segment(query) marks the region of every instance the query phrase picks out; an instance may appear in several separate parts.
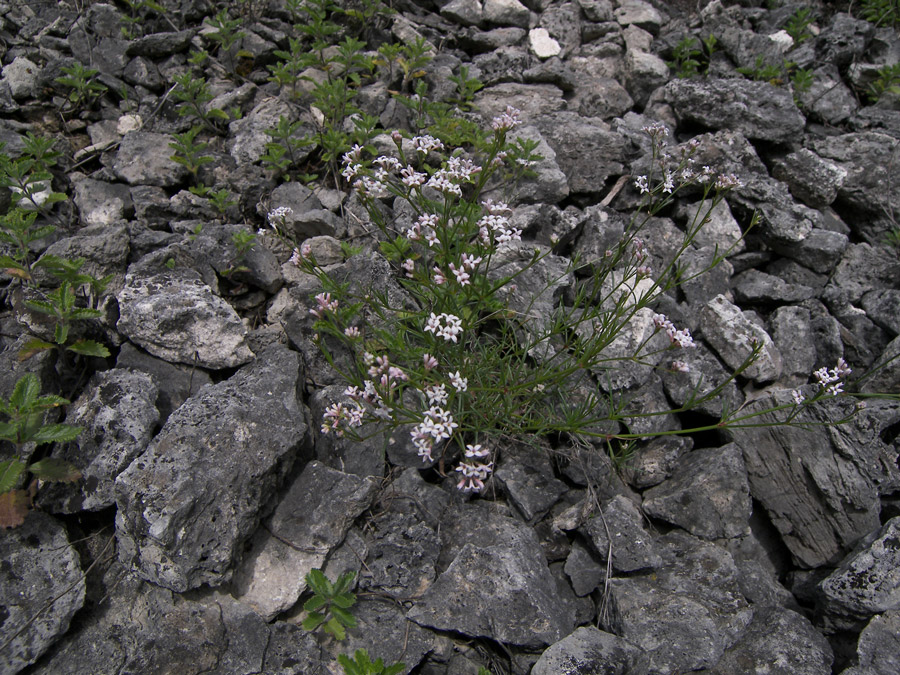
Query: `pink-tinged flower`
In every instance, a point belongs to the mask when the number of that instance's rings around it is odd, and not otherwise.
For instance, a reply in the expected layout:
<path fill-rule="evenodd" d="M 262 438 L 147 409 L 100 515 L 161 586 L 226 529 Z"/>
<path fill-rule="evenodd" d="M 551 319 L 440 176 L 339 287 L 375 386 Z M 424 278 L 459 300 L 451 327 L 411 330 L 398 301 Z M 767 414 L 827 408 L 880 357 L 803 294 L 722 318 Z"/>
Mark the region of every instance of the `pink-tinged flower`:
<path fill-rule="evenodd" d="M 671 362 L 670 366 L 674 371 L 678 372 L 689 373 L 691 369 L 690 368 L 689 364 L 683 361 L 677 360 Z"/>
<path fill-rule="evenodd" d="M 443 142 L 429 135 L 424 135 L 422 136 L 417 136 L 412 139 L 412 143 L 417 152 L 424 155 L 433 150 L 440 150 L 444 148 Z"/>
<path fill-rule="evenodd" d="M 434 230 L 427 228 L 424 233 L 425 240 L 429 247 L 434 247 L 440 245 L 440 240 Z"/>
<path fill-rule="evenodd" d="M 342 156 L 342 163 L 347 164 L 355 163 L 359 162 L 363 148 L 358 144 L 354 144 L 350 150 Z"/>
<path fill-rule="evenodd" d="M 742 183 L 734 173 L 720 176 L 717 179 L 714 187 L 718 190 L 729 190 L 742 187 Z"/>
<path fill-rule="evenodd" d="M 463 377 L 459 371 L 454 372 L 456 373 L 450 373 L 449 377 L 451 385 L 455 388 L 457 392 L 463 392 L 467 390 L 467 385 L 468 381 L 467 378 Z"/>
<path fill-rule="evenodd" d="M 420 186 L 426 182 L 427 175 L 423 173 L 417 172 L 410 165 L 401 170 L 402 182 L 409 187 L 415 187 Z"/>
<path fill-rule="evenodd" d="M 302 257 L 301 250 L 297 248 L 294 248 L 289 262 L 295 266 L 299 267 L 302 263 Z"/>
<path fill-rule="evenodd" d="M 342 170 L 341 174 L 348 182 L 353 180 L 359 173 L 362 169 L 362 165 L 358 164 L 349 164 Z"/>
<path fill-rule="evenodd" d="M 495 215 L 500 215 L 506 213 L 511 213 L 511 210 L 507 203 L 503 202 L 494 202 L 491 198 L 482 201 L 481 205 L 488 214 Z"/>
<path fill-rule="evenodd" d="M 468 458 L 481 458 L 489 456 L 490 452 L 480 444 L 467 444 L 465 448 L 465 456 Z"/>
<path fill-rule="evenodd" d="M 444 384 L 438 385 L 431 385 L 425 388 L 424 393 L 428 401 L 429 406 L 441 406 L 445 405 L 448 399 L 449 395 Z"/>
<path fill-rule="evenodd" d="M 402 169 L 402 164 L 394 157 L 382 155 L 378 157 L 373 162 L 386 171 L 398 171 Z"/>
<path fill-rule="evenodd" d="M 666 169 L 664 173 L 664 179 L 663 192 L 670 194 L 674 191 L 674 177 L 670 170 Z"/>
<path fill-rule="evenodd" d="M 696 346 L 691 335 L 689 330 L 686 328 L 684 329 L 675 331 L 669 334 L 671 342 L 682 348 L 692 348 Z"/>
<path fill-rule="evenodd" d="M 433 282 L 437 285 L 442 285 L 446 282 L 446 278 L 441 270 L 436 266 L 432 270 L 434 275 L 432 276 Z"/>
<path fill-rule="evenodd" d="M 452 271 L 456 278 L 457 283 L 463 286 L 470 284 L 470 275 L 461 267 L 457 269 L 454 263 L 450 263 L 449 266 L 450 270 Z"/>
<path fill-rule="evenodd" d="M 408 258 L 402 263 L 401 267 L 404 269 L 406 277 L 411 278 L 413 277 L 414 267 L 414 261 Z"/>
<path fill-rule="evenodd" d="M 438 367 L 438 363 L 437 359 L 433 356 L 427 353 L 423 354 L 423 365 L 426 371 L 433 369 Z"/>
<path fill-rule="evenodd" d="M 447 341 L 457 342 L 457 337 L 462 331 L 462 322 L 458 317 L 445 313 L 436 315 L 432 312 L 429 318 L 426 322 L 425 331 L 434 333 L 437 336 L 443 337 Z"/>
<path fill-rule="evenodd" d="M 793 401 L 795 405 L 800 405 L 804 403 L 805 399 L 804 395 L 800 391 L 795 389 L 791 393 Z"/>
<path fill-rule="evenodd" d="M 481 256 L 475 257 L 470 255 L 464 252 L 461 257 L 461 261 L 464 268 L 470 271 L 474 270 L 477 265 L 481 263 L 483 258 Z"/>
<path fill-rule="evenodd" d="M 481 171 L 481 167 L 473 163 L 470 159 L 454 156 L 447 160 L 445 172 L 450 176 L 457 181 L 471 182 L 473 175 Z"/>
<path fill-rule="evenodd" d="M 312 255 L 312 250 L 311 245 L 308 241 L 304 241 L 301 245 L 299 250 L 301 257 L 307 260 L 310 260 Z"/>
<path fill-rule="evenodd" d="M 346 337 L 353 339 L 358 338 L 360 335 L 359 327 L 352 326 L 345 328 L 344 333 Z"/>
<path fill-rule="evenodd" d="M 432 312 L 426 322 L 426 325 L 424 329 L 425 332 L 430 332 L 435 334 L 439 331 L 441 327 L 440 322 L 440 318 L 433 312 Z"/>
<path fill-rule="evenodd" d="M 456 470 L 463 476 L 457 485 L 457 488 L 463 491 L 473 491 L 477 492 L 484 489 L 484 482 L 489 476 L 492 470 L 492 463 L 482 464 L 479 463 L 475 464 L 461 463 Z"/>
<path fill-rule="evenodd" d="M 495 131 L 506 131 L 514 128 L 520 125 L 521 121 L 519 118 L 521 111 L 511 106 L 507 106 L 506 111 L 492 120 L 492 129 Z"/>
<path fill-rule="evenodd" d="M 403 137 L 398 130 L 391 131 L 391 137 L 395 144 L 399 146 L 402 144 Z"/>
<path fill-rule="evenodd" d="M 326 312 L 334 312 L 339 305 L 339 300 L 332 300 L 330 293 L 320 293 L 315 296 L 317 303 L 317 307 L 310 309 L 309 312 L 318 318 L 322 318 Z"/>
<path fill-rule="evenodd" d="M 652 137 L 665 137 L 668 135 L 668 131 L 664 124 L 660 122 L 656 122 L 644 126 L 640 129 Z"/>
<path fill-rule="evenodd" d="M 443 170 L 439 170 L 433 174 L 426 184 L 428 186 L 446 195 L 454 195 L 458 197 L 462 196 L 461 188 L 452 180 L 452 176 L 447 172 Z"/>
<path fill-rule="evenodd" d="M 418 225 L 423 228 L 429 228 L 436 229 L 440 221 L 440 217 L 436 214 L 424 213 L 418 217 L 417 222 Z"/>

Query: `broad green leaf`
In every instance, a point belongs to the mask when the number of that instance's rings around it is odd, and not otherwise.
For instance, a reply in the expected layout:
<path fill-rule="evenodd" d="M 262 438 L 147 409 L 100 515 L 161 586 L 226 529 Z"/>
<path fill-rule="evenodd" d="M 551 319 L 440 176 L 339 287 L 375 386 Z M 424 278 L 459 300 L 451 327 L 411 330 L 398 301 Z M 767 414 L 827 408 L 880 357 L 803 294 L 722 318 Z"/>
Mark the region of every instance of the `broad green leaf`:
<path fill-rule="evenodd" d="M 24 304 L 29 308 L 38 312 L 46 314 L 55 315 L 55 309 L 54 305 L 48 302 L 35 300 L 26 300 Z"/>
<path fill-rule="evenodd" d="M 29 466 L 29 471 L 42 480 L 58 482 L 74 482 L 80 479 L 82 474 L 77 468 L 68 462 L 54 458 L 46 458 Z"/>
<path fill-rule="evenodd" d="M 405 668 L 405 663 L 399 662 L 391 666 L 387 667 L 382 671 L 383 675 L 399 675 Z"/>
<path fill-rule="evenodd" d="M 78 308 L 72 310 L 69 315 L 71 320 L 84 320 L 102 317 L 102 312 L 96 309 L 84 308 Z"/>
<path fill-rule="evenodd" d="M 333 595 L 337 596 L 337 595 L 345 593 L 349 588 L 355 576 L 355 572 L 349 571 L 341 575 L 340 576 L 335 583 L 333 589 Z"/>
<path fill-rule="evenodd" d="M 57 345 L 63 345 L 66 341 L 68 337 L 69 330 L 69 326 L 65 324 L 61 323 L 57 323 L 54 332 L 54 340 Z"/>
<path fill-rule="evenodd" d="M 346 609 L 354 605 L 356 601 L 356 597 L 352 594 L 348 593 L 342 593 L 331 598 L 334 605 L 341 608 Z"/>
<path fill-rule="evenodd" d="M 28 373 L 19 379 L 15 386 L 9 401 L 12 408 L 20 410 L 25 410 L 31 407 L 35 402 L 40 392 L 40 382 L 36 375 L 32 373 Z"/>
<path fill-rule="evenodd" d="M 28 439 L 37 443 L 62 442 L 67 442 L 75 440 L 82 431 L 81 427 L 79 427 L 63 424 L 54 424 L 41 427 Z"/>
<path fill-rule="evenodd" d="M 15 424 L 7 422 L 2 422 L 0 425 L 0 440 L 7 440 L 14 443 L 17 443 L 17 427 Z"/>
<path fill-rule="evenodd" d="M 87 356 L 93 356 L 106 358 L 110 356 L 110 353 L 107 347 L 93 340 L 80 340 L 67 347 L 67 350 Z"/>
<path fill-rule="evenodd" d="M 18 459 L 11 459 L 0 463 L 0 493 L 4 493 L 12 490 L 20 477 L 27 467 L 26 463 Z"/>
<path fill-rule="evenodd" d="M 359 668 L 355 662 L 346 654 L 342 654 L 337 657 L 338 662 L 343 668 L 346 675 L 370 675 Z"/>
<path fill-rule="evenodd" d="M 27 493 L 23 490 L 14 490 L 0 494 L 0 527 L 5 528 L 12 528 L 17 527 L 23 523 L 30 507 L 30 500 Z"/>

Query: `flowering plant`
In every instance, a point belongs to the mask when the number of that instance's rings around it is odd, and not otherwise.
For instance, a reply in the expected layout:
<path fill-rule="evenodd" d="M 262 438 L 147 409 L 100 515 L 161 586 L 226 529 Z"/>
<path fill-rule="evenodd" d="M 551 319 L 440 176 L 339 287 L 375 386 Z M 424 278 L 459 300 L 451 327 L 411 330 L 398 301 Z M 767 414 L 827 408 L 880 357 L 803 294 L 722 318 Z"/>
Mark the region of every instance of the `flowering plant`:
<path fill-rule="evenodd" d="M 465 491 L 482 491 L 494 467 L 500 437 L 556 433 L 625 441 L 653 434 L 628 428 L 634 419 L 681 411 L 714 397 L 760 355 L 758 347 L 727 381 L 701 395 L 698 389 L 683 408 L 665 411 L 629 409 L 628 394 L 612 384 L 609 375 L 626 364 L 682 372 L 690 369 L 683 360 L 665 358 L 695 346 L 690 332 L 653 309 L 662 295 L 690 278 L 677 263 L 715 207 L 738 182 L 734 176 L 714 176 L 708 167 L 695 171 L 692 157 L 697 145 L 687 144 L 676 155 L 667 151 L 663 125 L 645 127 L 654 147 L 650 172 L 634 181 L 642 197 L 641 208 L 614 247 L 596 259 L 572 261 L 543 246 L 525 243 L 508 204 L 492 199 L 507 170 L 522 171 L 538 158 L 511 155 L 508 135 L 519 123 L 518 111 L 511 108 L 493 121 L 491 138 L 479 154 L 468 155 L 458 149 L 448 153 L 442 142 L 428 135 L 409 138 L 393 132 L 394 152 L 366 160 L 365 150 L 357 145 L 344 155 L 342 176 L 353 183 L 374 225 L 373 231 L 407 301 L 402 308 L 376 292 L 353 292 L 317 263 L 308 243 L 294 250 L 293 262 L 319 278 L 322 288 L 312 308 L 319 347 L 349 384 L 343 398 L 324 410 L 322 433 L 358 438 L 364 423 L 406 428 L 416 453 L 429 464 L 457 458 L 458 487 Z M 686 229 L 674 260 L 654 271 L 645 242 L 638 236 L 648 219 L 688 184 L 702 191 L 703 206 Z M 338 366 L 323 338 L 334 337 L 354 356 L 350 368 Z M 725 411 L 719 426 L 742 425 L 747 417 Z M 694 278 L 720 262 L 730 251 L 722 251 Z M 576 284 L 575 269 L 591 271 L 588 278 Z M 393 218 L 385 217 L 384 204 L 392 199 Z M 629 336 L 628 350 L 619 348 L 623 335 Z"/>

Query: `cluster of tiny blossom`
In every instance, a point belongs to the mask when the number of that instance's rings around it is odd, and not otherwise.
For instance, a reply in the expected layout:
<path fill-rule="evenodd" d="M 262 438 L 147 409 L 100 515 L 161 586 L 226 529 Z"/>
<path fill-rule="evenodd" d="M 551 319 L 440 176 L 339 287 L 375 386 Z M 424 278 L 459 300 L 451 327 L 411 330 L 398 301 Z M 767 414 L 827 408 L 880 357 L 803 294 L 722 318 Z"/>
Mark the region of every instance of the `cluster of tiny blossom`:
<path fill-rule="evenodd" d="M 412 429 L 410 433 L 413 443 L 417 450 L 417 454 L 425 461 L 433 461 L 432 452 L 435 442 L 444 439 L 449 439 L 454 430 L 459 426 L 448 411 L 432 405 L 424 414 L 424 419 Z"/>
<path fill-rule="evenodd" d="M 287 216 L 292 214 L 293 212 L 292 208 L 287 206 L 281 206 L 274 209 L 267 214 L 267 219 L 270 225 L 275 229 Z"/>
<path fill-rule="evenodd" d="M 504 131 L 512 129 L 520 125 L 521 121 L 519 118 L 521 111 L 511 106 L 507 106 L 506 111 L 492 120 L 492 129 L 495 131 Z"/>
<path fill-rule="evenodd" d="M 648 264 L 647 259 L 649 255 L 645 247 L 644 241 L 640 238 L 634 237 L 631 243 L 633 250 L 633 255 L 635 260 L 638 264 L 635 271 L 639 277 L 648 277 L 652 275 L 652 267 Z"/>
<path fill-rule="evenodd" d="M 696 346 L 688 328 L 678 330 L 670 320 L 663 314 L 653 314 L 653 323 L 659 328 L 663 329 L 669 338 L 671 343 L 683 348 L 691 348 Z"/>
<path fill-rule="evenodd" d="M 690 372 L 690 366 L 685 362 L 680 360 L 676 360 L 671 362 L 670 366 L 673 371 L 686 373 Z"/>
<path fill-rule="evenodd" d="M 455 388 L 457 392 L 466 392 L 468 384 L 468 379 L 462 376 L 460 372 L 456 371 L 455 373 L 450 373 L 449 376 L 451 385 Z"/>
<path fill-rule="evenodd" d="M 444 147 L 443 143 L 439 140 L 429 135 L 425 135 L 421 136 L 417 136 L 412 139 L 413 146 L 417 152 L 424 155 L 433 150 L 442 150 Z"/>
<path fill-rule="evenodd" d="M 318 318 L 322 319 L 326 312 L 333 312 L 339 307 L 339 301 L 335 299 L 333 301 L 330 293 L 320 293 L 315 296 L 318 305 L 314 308 L 310 308 L 309 312 Z"/>
<path fill-rule="evenodd" d="M 834 368 L 830 369 L 823 367 L 813 372 L 813 375 L 816 379 L 816 383 L 825 394 L 835 396 L 842 393 L 844 384 L 841 380 L 850 375 L 852 371 L 845 359 L 841 357 Z M 806 400 L 803 394 L 798 390 L 792 390 L 792 397 L 795 404 L 800 405 Z"/>
<path fill-rule="evenodd" d="M 341 403 L 335 403 L 327 407 L 323 415 L 323 423 L 321 427 L 321 432 L 325 434 L 334 433 L 337 437 L 342 437 L 344 433 L 344 421 L 351 427 L 361 427 L 365 409 L 355 401 L 353 406 L 348 407 Z"/>
<path fill-rule="evenodd" d="M 717 190 L 730 190 L 742 187 L 742 183 L 736 175 L 732 173 L 727 175 L 723 174 L 718 177 L 714 185 Z"/>
<path fill-rule="evenodd" d="M 429 406 L 441 406 L 446 405 L 449 395 L 444 384 L 436 385 L 437 384 L 426 387 L 423 392 L 428 400 Z"/>
<path fill-rule="evenodd" d="M 456 471 L 461 473 L 461 478 L 456 487 L 463 491 L 481 492 L 484 488 L 484 482 L 489 476 L 492 470 L 493 462 L 486 463 L 488 464 L 478 463 L 474 464 L 462 463 L 457 467 Z"/>
<path fill-rule="evenodd" d="M 489 213 L 481 218 L 477 224 L 479 228 L 479 237 L 486 246 L 491 244 L 492 238 L 499 245 L 521 240 L 521 229 L 512 227 L 507 216 L 498 214 Z"/>
<path fill-rule="evenodd" d="M 451 342 L 456 343 L 458 335 L 462 332 L 462 320 L 453 315 L 445 313 L 438 315 L 432 312 L 426 323 L 424 330 Z"/>

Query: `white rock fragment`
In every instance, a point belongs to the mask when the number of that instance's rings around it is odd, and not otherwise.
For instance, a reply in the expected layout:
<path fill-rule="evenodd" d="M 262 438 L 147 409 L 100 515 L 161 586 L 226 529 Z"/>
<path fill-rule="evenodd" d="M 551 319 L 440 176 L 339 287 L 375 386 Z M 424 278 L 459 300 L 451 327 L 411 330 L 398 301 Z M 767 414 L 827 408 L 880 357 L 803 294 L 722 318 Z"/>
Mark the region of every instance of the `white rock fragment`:
<path fill-rule="evenodd" d="M 534 28 L 529 33 L 529 44 L 532 51 L 539 59 L 546 59 L 560 54 L 561 48 L 559 44 L 548 32 L 545 28 Z"/>

